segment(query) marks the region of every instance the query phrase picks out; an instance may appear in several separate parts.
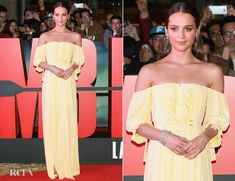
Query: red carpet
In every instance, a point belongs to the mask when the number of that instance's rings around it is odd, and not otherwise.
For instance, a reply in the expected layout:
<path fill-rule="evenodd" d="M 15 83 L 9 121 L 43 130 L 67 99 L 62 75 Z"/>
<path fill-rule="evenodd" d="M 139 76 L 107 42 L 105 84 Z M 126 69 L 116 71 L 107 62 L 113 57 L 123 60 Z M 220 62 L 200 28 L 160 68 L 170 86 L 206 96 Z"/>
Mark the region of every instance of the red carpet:
<path fill-rule="evenodd" d="M 81 174 L 75 177 L 75 180 L 80 181 L 121 181 L 122 179 L 122 165 L 120 164 L 118 165 L 81 165 Z M 29 181 L 59 181 L 59 179 L 58 178 L 53 180 L 49 179 L 49 178 L 46 171 L 41 171 L 43 172 L 33 172 L 33 176 L 32 177 L 29 173 L 25 174 L 25 176 L 0 176 L 0 180 L 3 181 Z M 71 181 L 73 180 L 67 179 L 63 179 L 63 181 Z"/>

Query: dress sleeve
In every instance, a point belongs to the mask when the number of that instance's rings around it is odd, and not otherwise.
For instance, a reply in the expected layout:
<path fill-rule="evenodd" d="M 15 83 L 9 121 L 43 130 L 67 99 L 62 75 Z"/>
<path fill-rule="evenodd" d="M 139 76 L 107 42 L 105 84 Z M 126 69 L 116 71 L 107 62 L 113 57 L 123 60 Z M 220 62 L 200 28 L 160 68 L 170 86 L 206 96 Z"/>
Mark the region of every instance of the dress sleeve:
<path fill-rule="evenodd" d="M 215 148 L 218 147 L 221 145 L 222 141 L 222 137 L 223 131 L 224 131 L 228 128 L 229 124 L 229 112 L 225 95 L 224 94 L 219 92 L 212 89 L 208 89 L 207 105 L 204 123 L 204 127 L 207 127 L 208 125 L 212 125 L 212 127 L 217 129 L 218 130 L 218 134 L 208 142 L 211 148 L 211 155 L 212 161 L 215 160 L 216 160 L 214 147 Z"/>
<path fill-rule="evenodd" d="M 149 88 L 142 91 L 136 92 L 133 95 L 129 106 L 128 111 L 127 119 L 126 128 L 128 132 L 132 132 L 133 134 L 131 139 L 138 144 L 139 144 L 143 143 L 147 141 L 147 138 L 144 137 L 135 132 L 139 127 L 142 124 L 148 124 L 152 126 L 153 126 L 151 119 L 151 89 Z"/>
<path fill-rule="evenodd" d="M 33 64 L 36 68 L 36 71 L 41 72 L 45 70 L 41 68 L 40 69 L 39 64 L 42 62 L 46 62 L 46 46 L 42 45 L 40 46 L 38 46 L 35 51 Z"/>
<path fill-rule="evenodd" d="M 74 72 L 77 74 L 79 74 L 81 69 L 81 67 L 84 63 L 84 54 L 83 49 L 79 46 L 74 46 L 73 55 L 72 62 L 78 65 L 78 67 Z"/>

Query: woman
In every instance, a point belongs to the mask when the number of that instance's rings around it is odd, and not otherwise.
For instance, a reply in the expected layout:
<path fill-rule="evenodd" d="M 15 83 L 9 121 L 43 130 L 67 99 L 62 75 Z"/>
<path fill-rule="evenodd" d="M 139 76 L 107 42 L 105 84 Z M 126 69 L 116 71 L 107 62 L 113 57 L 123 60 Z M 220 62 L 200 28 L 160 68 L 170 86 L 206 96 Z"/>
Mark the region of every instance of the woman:
<path fill-rule="evenodd" d="M 58 175 L 60 179 L 66 178 L 73 179 L 75 178 L 73 176 L 80 174 L 78 154 L 78 144 L 77 139 L 78 135 L 77 128 L 77 118 L 76 85 L 75 83 L 77 74 L 80 73 L 80 68 L 84 62 L 83 52 L 81 46 L 81 36 L 77 33 L 71 32 L 66 28 L 66 24 L 68 17 L 68 9 L 66 5 L 59 1 L 55 6 L 53 17 L 57 26 L 48 32 L 44 33 L 40 36 L 38 46 L 35 53 L 34 62 L 37 71 L 40 72 L 44 71 L 42 91 L 43 123 L 44 144 L 46 161 L 48 175 L 52 180 Z"/>
<path fill-rule="evenodd" d="M 19 32 L 17 30 L 17 24 L 16 20 L 12 19 L 13 20 L 9 20 L 6 24 L 4 30 L 3 29 L 2 34 L 5 34 L 10 36 L 8 37 L 15 38 L 19 38 L 20 36 Z"/>
<path fill-rule="evenodd" d="M 146 142 L 148 145 L 144 177 L 144 181 L 173 181 L 177 180 L 184 181 L 209 181 L 213 180 L 211 165 L 211 161 L 215 159 L 215 155 L 214 148 L 220 146 L 222 131 L 226 130 L 229 124 L 229 115 L 228 110 L 223 92 L 224 88 L 223 72 L 215 65 L 201 61 L 192 55 L 192 46 L 194 42 L 199 24 L 199 17 L 195 9 L 188 4 L 182 2 L 178 2 L 173 5 L 169 11 L 167 27 L 168 36 L 171 46 L 171 52 L 163 59 L 154 63 L 145 65 L 141 70 L 138 76 L 135 91 L 129 107 L 127 121 L 127 130 L 133 133 L 132 140 L 139 144 Z"/>

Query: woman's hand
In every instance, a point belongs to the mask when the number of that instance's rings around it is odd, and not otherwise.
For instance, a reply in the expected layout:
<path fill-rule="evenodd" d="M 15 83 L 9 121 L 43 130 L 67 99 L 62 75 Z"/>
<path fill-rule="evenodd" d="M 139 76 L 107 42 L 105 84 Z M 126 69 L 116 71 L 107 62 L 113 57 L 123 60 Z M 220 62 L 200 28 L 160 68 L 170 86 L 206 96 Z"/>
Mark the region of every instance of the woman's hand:
<path fill-rule="evenodd" d="M 235 57 L 235 43 L 231 42 L 232 43 L 227 43 L 223 48 L 222 57 L 223 59 L 228 60 L 231 58 L 234 59 Z"/>
<path fill-rule="evenodd" d="M 65 74 L 65 71 L 64 70 L 53 65 L 50 65 L 49 70 L 58 77 L 63 78 Z"/>
<path fill-rule="evenodd" d="M 67 79 L 73 74 L 74 70 L 74 69 L 71 65 L 71 67 L 65 70 L 64 72 L 64 76 L 62 78 L 66 80 Z"/>
<path fill-rule="evenodd" d="M 192 140 L 182 149 L 185 153 L 185 157 L 189 159 L 193 159 L 199 154 L 203 151 L 209 140 L 208 136 L 207 136 L 204 131 L 204 133 L 203 133 L 196 137 Z"/>
<path fill-rule="evenodd" d="M 185 151 L 183 150 L 184 146 L 185 148 L 187 144 L 188 146 L 189 141 L 185 138 L 171 133 L 169 133 L 167 139 L 166 137 L 167 141 L 165 146 L 178 155 L 185 155 Z"/>
<path fill-rule="evenodd" d="M 140 40 L 137 30 L 137 28 L 130 24 L 128 25 L 124 28 L 124 35 L 127 36 L 131 37 L 132 38 L 136 40 L 134 41 L 139 41 Z"/>
<path fill-rule="evenodd" d="M 83 32 L 86 28 L 86 25 L 83 23 L 82 22 L 80 30 L 81 29 Z"/>
<path fill-rule="evenodd" d="M 69 78 L 73 73 L 76 67 L 77 66 L 72 65 L 72 66 L 65 70 L 64 70 L 53 65 L 50 65 L 49 70 L 58 77 L 63 78 L 65 80 Z"/>

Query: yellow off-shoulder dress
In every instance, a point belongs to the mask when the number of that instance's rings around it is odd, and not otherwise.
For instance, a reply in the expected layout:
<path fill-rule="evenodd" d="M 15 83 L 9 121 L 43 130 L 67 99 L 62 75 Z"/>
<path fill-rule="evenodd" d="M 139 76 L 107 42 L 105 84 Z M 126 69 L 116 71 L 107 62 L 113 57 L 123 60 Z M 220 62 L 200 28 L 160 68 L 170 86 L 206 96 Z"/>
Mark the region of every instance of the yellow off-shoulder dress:
<path fill-rule="evenodd" d="M 53 179 L 58 175 L 59 179 L 67 178 L 74 179 L 74 176 L 79 174 L 80 170 L 78 154 L 78 140 L 77 117 L 77 107 L 76 84 L 77 74 L 80 73 L 80 69 L 84 62 L 84 55 L 81 47 L 72 43 L 66 42 L 49 42 L 36 48 L 34 59 L 34 65 L 39 73 L 40 72 L 44 71 L 42 90 L 42 104 L 43 126 L 43 132 L 45 156 L 48 176 Z M 51 65 L 54 65 L 65 70 L 75 63 L 79 66 L 70 77 L 66 80 L 58 77 L 51 72 L 46 70 L 45 71 L 38 66 L 41 62 L 45 62 Z"/>
<path fill-rule="evenodd" d="M 129 107 L 126 126 L 128 131 L 133 133 L 132 140 L 138 144 L 146 142 L 147 143 L 146 160 L 144 176 L 144 181 L 212 181 L 213 179 L 211 161 L 215 160 L 215 153 L 214 148 L 220 146 L 221 142 L 222 131 L 226 130 L 229 125 L 229 112 L 224 94 L 210 88 L 200 85 L 192 83 L 162 83 L 134 93 L 131 101 Z M 135 132 L 141 124 L 148 124 L 162 130 L 168 130 L 175 134 L 186 138 L 190 140 L 202 133 L 209 124 L 218 129 L 218 134 L 210 141 L 202 152 L 195 158 L 190 160 L 182 156 L 177 155 L 166 147 L 162 145 L 157 141 L 153 140 L 148 140 Z"/>

